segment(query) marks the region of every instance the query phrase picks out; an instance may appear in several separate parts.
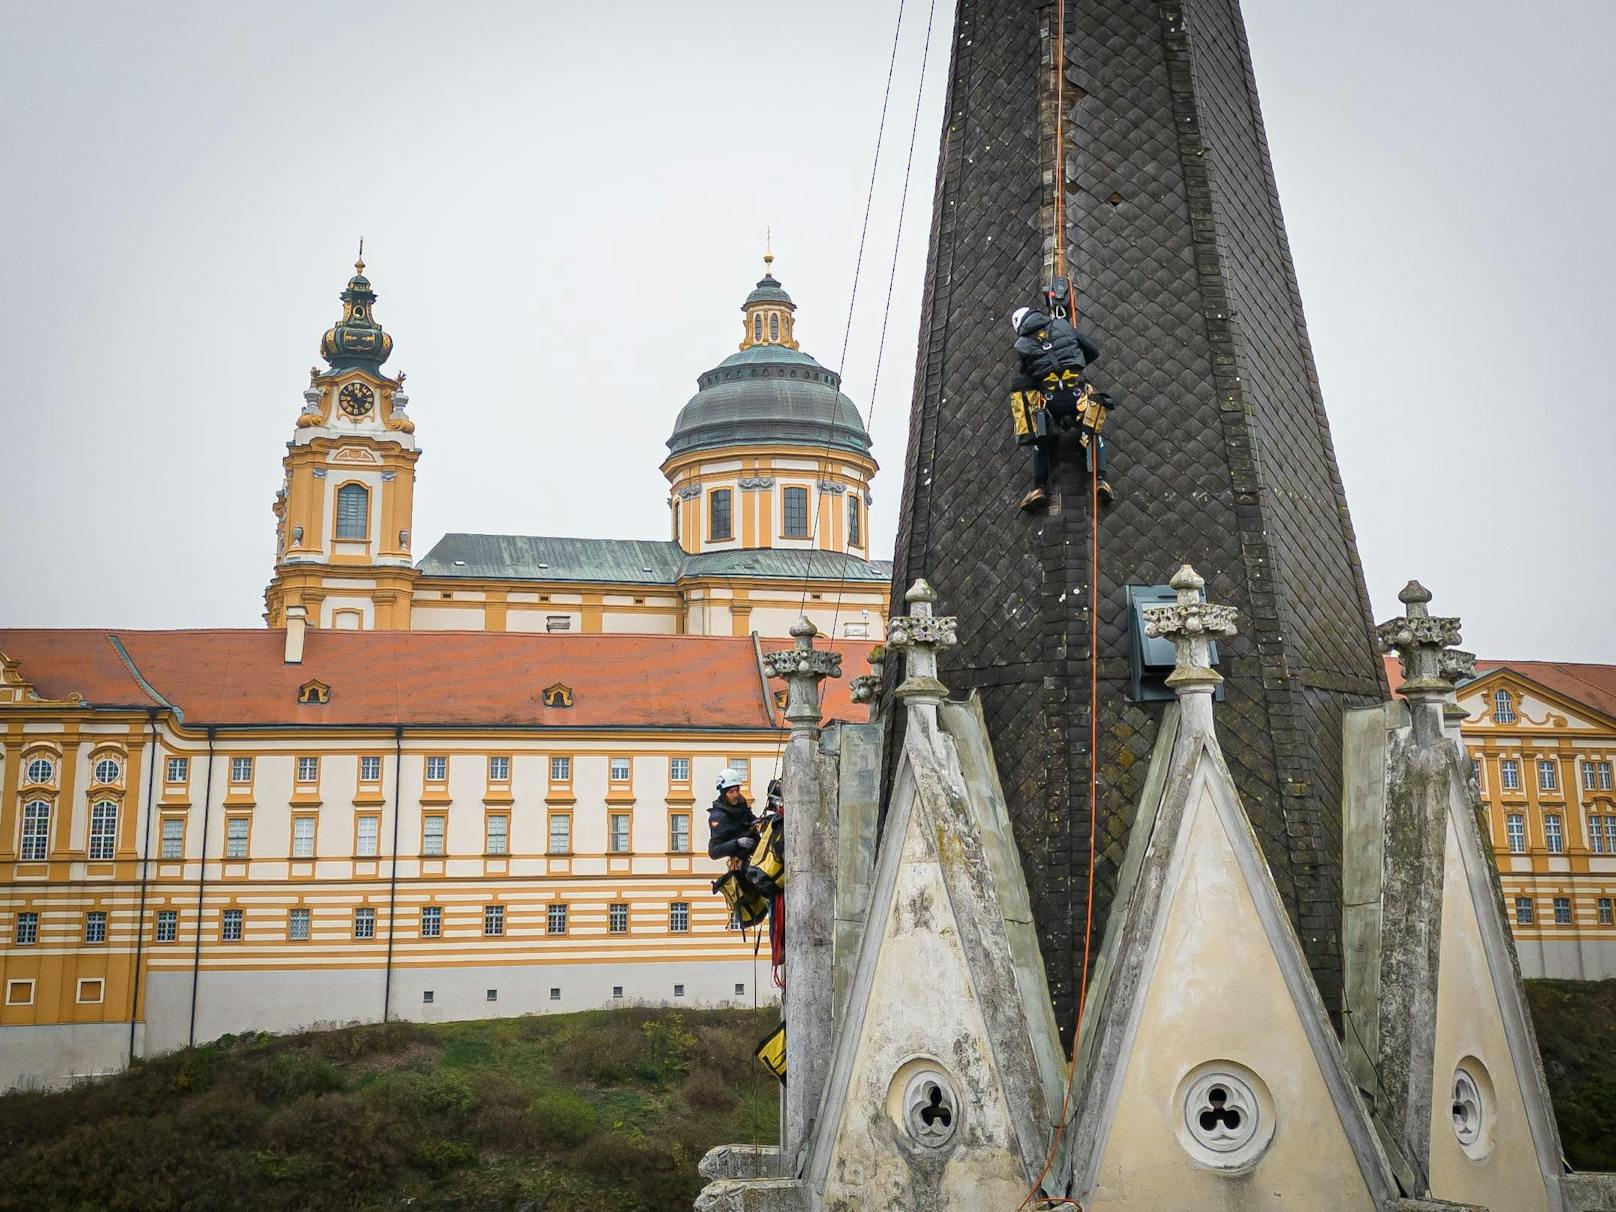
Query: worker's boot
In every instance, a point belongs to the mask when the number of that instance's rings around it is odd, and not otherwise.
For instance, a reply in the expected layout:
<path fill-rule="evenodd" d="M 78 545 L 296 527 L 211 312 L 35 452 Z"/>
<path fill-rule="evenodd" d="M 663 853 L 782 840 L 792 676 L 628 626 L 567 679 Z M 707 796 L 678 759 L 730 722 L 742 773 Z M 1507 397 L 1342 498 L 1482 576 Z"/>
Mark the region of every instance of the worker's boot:
<path fill-rule="evenodd" d="M 1040 486 L 1035 487 L 1022 498 L 1019 505 L 1020 511 L 1029 512 L 1044 506 L 1048 504 L 1048 495 L 1044 488 Z"/>

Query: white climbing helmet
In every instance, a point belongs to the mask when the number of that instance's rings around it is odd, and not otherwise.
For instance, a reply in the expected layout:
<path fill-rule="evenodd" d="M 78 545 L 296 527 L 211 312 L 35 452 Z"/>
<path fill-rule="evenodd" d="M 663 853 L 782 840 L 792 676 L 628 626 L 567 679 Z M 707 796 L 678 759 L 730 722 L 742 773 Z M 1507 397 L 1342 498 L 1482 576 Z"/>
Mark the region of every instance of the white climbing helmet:
<path fill-rule="evenodd" d="M 744 781 L 738 771 L 732 768 L 725 768 L 720 773 L 717 780 L 717 789 L 722 792 L 731 787 L 740 787 Z"/>
<path fill-rule="evenodd" d="M 1025 306 L 1017 309 L 1013 312 L 1011 318 L 1013 330 L 1018 334 L 1020 333 L 1021 325 L 1025 317 L 1030 313 L 1031 309 Z"/>

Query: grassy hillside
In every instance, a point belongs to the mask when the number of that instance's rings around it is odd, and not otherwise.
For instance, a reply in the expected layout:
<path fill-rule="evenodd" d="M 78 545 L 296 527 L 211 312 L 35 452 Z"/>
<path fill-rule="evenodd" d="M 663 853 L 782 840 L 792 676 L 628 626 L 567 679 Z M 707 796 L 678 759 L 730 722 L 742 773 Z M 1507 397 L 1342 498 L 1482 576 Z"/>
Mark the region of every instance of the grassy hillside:
<path fill-rule="evenodd" d="M 1616 1171 L 1616 1089 L 1616 979 L 1599 982 L 1537 980 L 1525 982 L 1545 1070 L 1567 1158 L 1575 1169 Z"/>
<path fill-rule="evenodd" d="M 108 1081 L 57 1094 L 21 1094 L 0 1098 L 0 1209 L 222 1209 L 519 1208 L 532 1212 L 688 1211 L 698 1188 L 696 1161 L 716 1142 L 773 1140 L 777 1132 L 778 1084 L 753 1061 L 752 1048 L 777 1019 L 776 1012 L 626 1009 L 440 1025 L 393 1023 L 283 1037 L 237 1037 L 154 1060 Z"/>

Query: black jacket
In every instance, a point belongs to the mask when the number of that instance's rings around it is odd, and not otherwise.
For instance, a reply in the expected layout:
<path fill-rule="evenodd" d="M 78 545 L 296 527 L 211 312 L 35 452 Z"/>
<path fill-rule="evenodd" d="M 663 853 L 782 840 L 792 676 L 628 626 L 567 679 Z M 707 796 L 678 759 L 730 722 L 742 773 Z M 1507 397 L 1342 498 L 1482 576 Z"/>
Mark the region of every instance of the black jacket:
<path fill-rule="evenodd" d="M 747 803 L 743 797 L 733 806 L 726 803 L 721 794 L 714 802 L 709 811 L 709 857 L 714 859 L 734 857 L 745 858 L 749 852 L 736 844 L 737 839 L 751 832 L 755 820 Z"/>
<path fill-rule="evenodd" d="M 1068 321 L 1033 310 L 1023 318 L 1014 347 L 1023 377 L 1034 385 L 1049 375 L 1069 371 L 1082 371 L 1087 365 L 1097 362 L 1101 356 L 1099 348 L 1074 328 Z"/>

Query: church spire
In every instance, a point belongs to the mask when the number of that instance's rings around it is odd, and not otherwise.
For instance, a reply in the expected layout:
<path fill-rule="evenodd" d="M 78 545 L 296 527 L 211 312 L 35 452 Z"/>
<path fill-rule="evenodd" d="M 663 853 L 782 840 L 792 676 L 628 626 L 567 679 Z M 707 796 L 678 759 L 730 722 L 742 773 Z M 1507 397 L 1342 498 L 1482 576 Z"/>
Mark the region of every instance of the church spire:
<path fill-rule="evenodd" d="M 377 297 L 364 273 L 363 244 L 361 239 L 359 255 L 354 264 L 355 273 L 340 296 L 343 306 L 342 318 L 321 338 L 320 353 L 335 371 L 361 369 L 382 378 L 380 367 L 391 355 L 392 339 L 374 318 L 373 309 Z"/>

